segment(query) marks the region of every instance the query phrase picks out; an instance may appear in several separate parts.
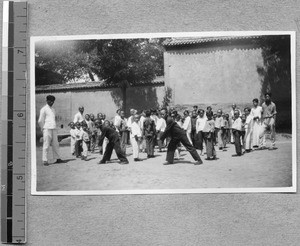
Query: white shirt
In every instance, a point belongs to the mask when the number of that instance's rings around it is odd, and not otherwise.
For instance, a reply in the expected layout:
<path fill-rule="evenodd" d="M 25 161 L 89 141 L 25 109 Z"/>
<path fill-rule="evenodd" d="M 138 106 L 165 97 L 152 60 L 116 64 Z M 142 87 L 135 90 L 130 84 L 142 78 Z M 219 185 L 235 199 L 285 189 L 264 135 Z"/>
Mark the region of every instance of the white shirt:
<path fill-rule="evenodd" d="M 175 121 L 182 129 L 182 121 L 181 120 L 177 121 L 175 119 Z"/>
<path fill-rule="evenodd" d="M 187 116 L 184 121 L 182 128 L 188 132 L 191 132 L 191 117 L 189 116 Z"/>
<path fill-rule="evenodd" d="M 262 113 L 263 111 L 261 106 L 257 106 L 256 108 L 252 108 L 251 111 L 250 115 L 254 118 L 257 117 L 260 119 L 261 119 Z"/>
<path fill-rule="evenodd" d="M 121 123 L 121 119 L 120 115 L 116 115 L 114 119 L 114 125 L 117 127 L 119 127 Z"/>
<path fill-rule="evenodd" d="M 198 133 L 199 131 L 203 131 L 204 128 L 207 120 L 207 118 L 203 116 L 202 119 L 200 116 L 197 120 L 196 123 L 196 132 Z"/>
<path fill-rule="evenodd" d="M 143 115 L 140 117 L 139 124 L 141 129 L 143 129 L 143 124 L 145 120 L 145 117 Z"/>
<path fill-rule="evenodd" d="M 131 124 L 131 129 L 130 136 L 131 138 L 135 138 L 135 136 L 140 137 L 141 137 L 142 133 L 141 134 L 141 129 L 138 123 L 134 122 Z"/>
<path fill-rule="evenodd" d="M 71 129 L 70 132 L 71 138 L 75 140 L 76 138 L 76 130 L 78 129 L 74 128 L 76 129 Z"/>
<path fill-rule="evenodd" d="M 232 129 L 235 129 L 241 131 L 242 129 L 242 124 L 240 116 L 239 118 L 238 118 L 234 120 L 232 125 Z"/>
<path fill-rule="evenodd" d="M 251 129 L 252 127 L 252 121 L 253 119 L 252 115 L 248 115 L 246 118 L 246 123 L 245 121 L 246 125 L 245 123 L 245 129 Z"/>
<path fill-rule="evenodd" d="M 133 120 L 133 116 L 130 116 L 127 121 L 127 126 L 130 130 L 131 129 L 131 125 L 132 125 L 134 121 Z"/>
<path fill-rule="evenodd" d="M 83 115 L 79 112 L 77 112 L 74 117 L 74 122 L 73 120 L 74 123 L 78 122 L 82 122 L 84 119 Z"/>
<path fill-rule="evenodd" d="M 81 134 L 81 130 L 77 128 L 74 129 L 75 139 L 77 140 L 81 140 L 82 138 Z"/>
<path fill-rule="evenodd" d="M 154 115 L 151 115 L 150 117 L 153 121 L 154 119 L 155 124 L 157 124 L 158 116 Z"/>
<path fill-rule="evenodd" d="M 93 121 L 89 120 L 90 121 L 84 120 L 87 125 L 89 130 L 92 130 L 92 122 Z"/>
<path fill-rule="evenodd" d="M 165 119 L 162 118 L 158 118 L 157 120 L 156 129 L 158 131 L 164 132 L 166 127 L 166 123 Z"/>
<path fill-rule="evenodd" d="M 40 110 L 40 114 L 38 122 L 39 126 L 43 129 L 56 129 L 55 115 L 55 111 L 53 107 L 51 107 L 47 104 Z"/>

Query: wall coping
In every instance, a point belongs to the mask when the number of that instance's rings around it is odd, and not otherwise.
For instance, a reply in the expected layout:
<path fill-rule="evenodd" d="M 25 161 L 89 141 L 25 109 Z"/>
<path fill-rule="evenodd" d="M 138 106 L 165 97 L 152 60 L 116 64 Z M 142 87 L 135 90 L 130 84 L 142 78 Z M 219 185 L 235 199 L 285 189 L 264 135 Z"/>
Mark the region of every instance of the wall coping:
<path fill-rule="evenodd" d="M 116 88 L 120 88 L 120 85 L 106 84 L 103 82 L 85 82 L 81 83 L 78 83 L 60 84 L 44 85 L 36 86 L 36 91 L 35 89 L 36 94 L 50 93 L 57 92 L 81 91 L 92 90 L 108 90 Z M 164 86 L 165 84 L 163 79 L 155 79 L 157 80 L 137 83 L 130 83 L 129 87 L 134 87 L 153 86 L 157 87 L 160 86 Z"/>

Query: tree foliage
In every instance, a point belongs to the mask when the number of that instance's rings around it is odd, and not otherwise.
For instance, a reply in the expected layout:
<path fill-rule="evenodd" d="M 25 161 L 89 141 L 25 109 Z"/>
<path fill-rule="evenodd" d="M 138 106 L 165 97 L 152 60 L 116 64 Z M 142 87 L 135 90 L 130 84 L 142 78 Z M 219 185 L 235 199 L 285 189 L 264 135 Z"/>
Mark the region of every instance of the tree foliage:
<path fill-rule="evenodd" d="M 53 83 L 65 83 L 79 78 L 84 75 L 88 75 L 91 82 L 95 80 L 95 75 L 106 83 L 111 84 L 122 83 L 126 80 L 126 84 L 138 83 L 152 80 L 157 76 L 163 75 L 163 46 L 161 45 L 163 39 L 105 39 L 100 40 L 57 41 L 36 43 L 36 71 L 46 71 L 43 77 L 47 77 L 47 73 L 53 74 L 57 75 L 56 79 L 47 81 L 43 80 L 41 74 L 36 74 L 36 78 L 37 84 Z"/>
<path fill-rule="evenodd" d="M 279 117 L 277 119 L 276 126 L 283 131 L 290 130 L 292 122 L 291 101 L 291 56 L 290 35 L 277 35 L 275 36 L 263 36 L 257 41 L 259 45 L 262 49 L 262 54 L 264 61 L 263 66 L 257 67 L 257 71 L 261 78 L 262 85 L 261 94 L 261 100 L 263 100 L 265 92 L 272 92 L 272 98 L 276 104 Z"/>
<path fill-rule="evenodd" d="M 263 36 L 257 41 L 262 49 L 262 54 L 264 61 L 264 65 L 256 69 L 261 77 L 262 85 L 262 95 L 267 91 L 271 91 L 274 98 L 281 101 L 291 97 L 291 64 L 290 35 L 283 35 L 277 36 Z"/>

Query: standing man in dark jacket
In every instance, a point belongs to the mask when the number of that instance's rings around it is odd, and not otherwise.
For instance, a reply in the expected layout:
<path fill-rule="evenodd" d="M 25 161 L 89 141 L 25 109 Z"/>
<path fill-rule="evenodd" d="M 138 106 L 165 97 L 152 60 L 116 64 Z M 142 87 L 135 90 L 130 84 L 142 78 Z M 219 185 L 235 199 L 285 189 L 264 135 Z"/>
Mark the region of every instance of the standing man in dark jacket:
<path fill-rule="evenodd" d="M 146 142 L 146 147 L 147 157 L 149 158 L 153 158 L 154 156 L 154 141 L 156 137 L 156 128 L 154 120 L 150 118 L 151 113 L 150 110 L 146 110 L 145 114 L 146 116 L 146 117 L 143 124 L 143 134 L 145 138 Z"/>
<path fill-rule="evenodd" d="M 170 143 L 169 143 L 167 151 L 167 155 L 166 159 L 169 165 L 174 163 L 174 154 L 177 147 L 178 143 L 182 143 L 190 153 L 195 161 L 195 165 L 199 165 L 203 163 L 199 155 L 196 150 L 193 146 L 188 139 L 186 134 L 184 130 L 176 123 L 172 117 L 168 116 L 166 110 L 162 109 L 164 110 L 161 110 L 162 118 L 163 116 L 166 120 L 167 126 L 164 132 L 160 138 L 162 142 L 167 136 L 171 137 Z"/>
<path fill-rule="evenodd" d="M 108 159 L 109 161 L 113 150 L 114 149 L 120 162 L 120 164 L 128 164 L 128 161 L 126 157 L 121 148 L 119 135 L 117 131 L 108 126 L 106 126 L 97 122 L 96 125 L 101 131 L 101 135 L 99 141 L 101 147 L 105 137 L 110 141 L 107 145 L 102 160 L 97 164 L 105 164 Z"/>

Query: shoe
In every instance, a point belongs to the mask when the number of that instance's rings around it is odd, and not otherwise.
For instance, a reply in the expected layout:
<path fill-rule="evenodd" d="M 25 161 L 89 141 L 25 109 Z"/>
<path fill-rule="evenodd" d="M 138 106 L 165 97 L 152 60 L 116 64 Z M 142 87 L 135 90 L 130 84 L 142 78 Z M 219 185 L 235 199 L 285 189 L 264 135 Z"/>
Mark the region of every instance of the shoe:
<path fill-rule="evenodd" d="M 240 157 L 242 155 L 240 154 L 236 154 L 232 155 L 232 157 Z"/>
<path fill-rule="evenodd" d="M 134 161 L 138 162 L 136 161 L 142 161 L 142 160 L 138 158 L 134 158 Z"/>
<path fill-rule="evenodd" d="M 129 164 L 129 162 L 127 161 L 121 161 L 120 164 L 122 165 L 126 164 Z"/>
<path fill-rule="evenodd" d="M 43 161 L 43 165 L 45 166 L 49 166 L 49 165 L 48 161 Z"/>
<path fill-rule="evenodd" d="M 66 163 L 61 159 L 57 159 L 55 163 Z"/>
<path fill-rule="evenodd" d="M 105 164 L 107 162 L 102 160 L 97 163 L 98 164 Z"/>
<path fill-rule="evenodd" d="M 202 160 L 201 159 L 199 160 L 198 161 L 193 164 L 195 165 L 199 165 L 203 164 Z"/>
<path fill-rule="evenodd" d="M 265 150 L 267 148 L 264 146 L 257 148 L 257 150 Z"/>

